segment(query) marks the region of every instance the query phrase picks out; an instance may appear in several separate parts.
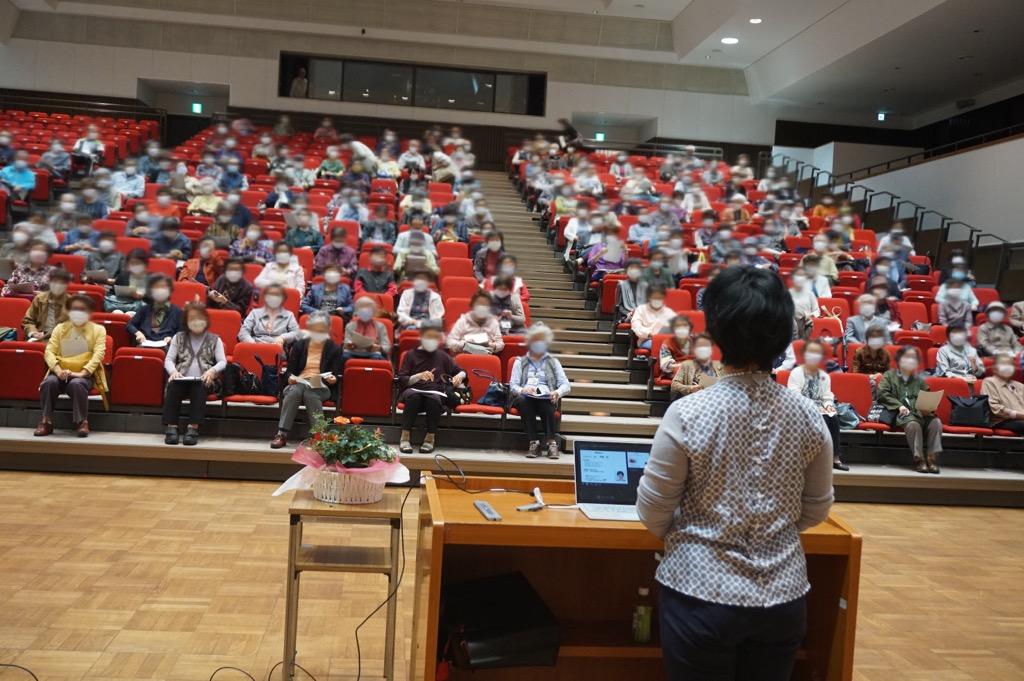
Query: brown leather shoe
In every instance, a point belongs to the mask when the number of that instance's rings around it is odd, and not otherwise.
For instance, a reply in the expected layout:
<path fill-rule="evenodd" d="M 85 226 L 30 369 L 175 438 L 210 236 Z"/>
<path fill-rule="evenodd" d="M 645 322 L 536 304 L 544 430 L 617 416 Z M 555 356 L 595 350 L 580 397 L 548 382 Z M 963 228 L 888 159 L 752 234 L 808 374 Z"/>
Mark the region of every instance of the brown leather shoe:
<path fill-rule="evenodd" d="M 90 433 L 88 423 L 85 419 L 78 424 L 76 430 L 77 436 L 81 438 L 88 437 Z"/>
<path fill-rule="evenodd" d="M 53 426 L 51 422 L 40 421 L 37 427 L 33 433 L 34 436 L 39 437 L 43 437 L 52 434 L 53 430 Z"/>
<path fill-rule="evenodd" d="M 916 472 L 925 474 L 929 473 L 929 468 L 927 462 L 923 456 L 915 456 L 915 468 Z"/>
<path fill-rule="evenodd" d="M 552 440 L 547 443 L 547 459 L 559 459 L 560 455 L 559 447 L 557 441 Z"/>
<path fill-rule="evenodd" d="M 279 431 L 275 436 L 272 441 L 270 445 L 271 449 L 279 449 L 283 447 L 287 444 L 286 435 L 285 433 Z"/>
<path fill-rule="evenodd" d="M 928 472 L 934 474 L 940 474 L 940 469 L 937 463 L 937 454 L 932 454 L 928 456 Z"/>

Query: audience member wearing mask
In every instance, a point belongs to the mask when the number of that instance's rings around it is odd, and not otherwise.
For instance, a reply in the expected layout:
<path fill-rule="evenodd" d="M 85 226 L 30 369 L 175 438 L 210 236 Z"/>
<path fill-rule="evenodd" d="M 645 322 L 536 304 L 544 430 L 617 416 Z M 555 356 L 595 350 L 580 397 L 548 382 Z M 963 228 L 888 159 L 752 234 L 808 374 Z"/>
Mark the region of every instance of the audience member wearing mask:
<path fill-rule="evenodd" d="M 483 283 L 483 288 L 488 291 L 493 290 L 496 280 L 500 277 L 511 277 L 514 283 L 512 289 L 512 293 L 520 298 L 523 303 L 528 303 L 530 296 L 529 291 L 523 279 L 517 275 L 518 261 L 514 255 L 505 252 L 500 261 L 497 274 Z"/>
<path fill-rule="evenodd" d="M 440 320 L 424 320 L 420 326 L 420 346 L 406 353 L 398 373 L 399 400 L 403 405 L 403 410 L 399 448 L 402 454 L 412 454 L 411 434 L 417 415 L 423 412 L 426 416 L 426 436 L 420 448 L 420 453 L 432 453 L 435 448 L 435 438 L 442 414 L 446 408 L 442 397 L 446 387 L 444 377 L 451 376 L 453 385 L 461 386 L 468 375 L 443 348 L 443 327 Z"/>
<path fill-rule="evenodd" d="M 946 289 L 943 303 L 938 303 L 938 323 L 945 326 L 960 325 L 968 329 L 973 326 L 974 318 L 974 311 L 964 297 L 968 290 L 962 282 L 955 280 L 949 280 L 944 285 Z"/>
<path fill-rule="evenodd" d="M 637 348 L 651 350 L 653 335 L 666 332 L 677 313 L 665 306 L 666 289 L 659 287 L 654 287 L 647 290 L 647 303 L 637 306 L 630 320 L 631 331 L 636 338 Z"/>
<path fill-rule="evenodd" d="M 200 180 L 208 178 L 219 184 L 224 171 L 221 165 L 218 164 L 213 153 L 205 152 L 202 158 L 202 162 L 195 167 L 192 177 Z"/>
<path fill-rule="evenodd" d="M 332 146 L 327 148 L 327 156 L 321 163 L 317 171 L 318 177 L 325 179 L 330 179 L 339 180 L 345 174 L 345 166 L 343 162 L 340 158 L 340 154 L 337 147 Z"/>
<path fill-rule="evenodd" d="M 165 187 L 161 187 L 157 191 L 155 199 L 146 206 L 150 215 L 150 221 L 155 220 L 159 221 L 160 218 L 174 218 L 179 220 L 182 217 L 180 209 L 176 203 L 174 203 L 173 194 L 169 188 Z"/>
<path fill-rule="evenodd" d="M 425 227 L 423 219 L 416 217 L 411 220 L 408 229 L 400 233 L 395 240 L 392 252 L 396 254 L 403 251 L 407 251 L 410 247 L 410 241 L 418 233 L 424 236 L 423 244 L 424 250 L 433 254 L 437 260 L 437 253 L 436 246 Z"/>
<path fill-rule="evenodd" d="M 371 249 L 369 258 L 370 262 L 369 268 L 361 268 L 357 270 L 353 281 L 355 293 L 361 293 L 387 294 L 393 296 L 397 295 L 397 287 L 393 272 L 387 265 L 387 252 L 382 248 L 378 246 Z"/>
<path fill-rule="evenodd" d="M 947 343 L 940 348 L 936 357 L 936 376 L 952 378 L 960 378 L 972 384 L 985 375 L 985 367 L 976 350 L 969 344 L 967 328 L 960 324 L 953 324 L 946 328 Z"/>
<path fill-rule="evenodd" d="M 360 235 L 361 243 L 370 243 L 395 245 L 397 236 L 397 229 L 395 224 L 388 219 L 388 211 L 387 206 L 380 204 L 374 206 L 372 218 L 360 220 L 361 224 Z"/>
<path fill-rule="evenodd" d="M 626 262 L 626 279 L 619 281 L 616 287 L 616 307 L 618 311 L 618 323 L 628 323 L 636 309 L 647 302 L 647 295 L 650 285 L 642 279 L 642 261 L 638 259 L 632 259 Z"/>
<path fill-rule="evenodd" d="M 195 215 L 212 217 L 216 215 L 221 201 L 220 197 L 216 196 L 217 185 L 215 181 L 211 179 L 203 179 L 199 185 L 199 193 L 188 206 L 186 210 L 188 215 Z"/>
<path fill-rule="evenodd" d="M 127 286 L 134 289 L 134 293 L 130 296 L 119 296 L 112 291 L 105 296 L 103 309 L 107 312 L 133 314 L 142 306 L 145 296 L 148 281 L 147 270 L 149 262 L 149 255 L 144 250 L 137 248 L 130 250 L 125 259 L 127 264 L 114 279 L 114 286 Z"/>
<path fill-rule="evenodd" d="M 102 281 L 94 281 L 82 274 L 83 283 L 105 285 L 111 285 L 125 267 L 125 258 L 116 248 L 117 235 L 111 231 L 104 231 L 98 234 L 96 250 L 89 252 L 86 256 L 84 271 L 94 271 L 105 270 L 108 275 L 107 279 Z"/>
<path fill-rule="evenodd" d="M 552 460 L 560 458 L 556 418 L 556 413 L 559 401 L 571 391 L 571 385 L 559 361 L 548 352 L 554 339 L 552 329 L 538 322 L 526 332 L 527 353 L 514 362 L 509 380 L 509 390 L 515 398 L 515 405 L 520 414 L 528 445 L 526 458 L 533 459 L 541 457 L 541 442 L 537 422 L 539 417 L 545 435 L 544 448 L 547 458 Z"/>
<path fill-rule="evenodd" d="M 682 361 L 677 368 L 670 387 L 670 393 L 673 400 L 695 393 L 703 389 L 700 383 L 700 377 L 705 376 L 718 379 L 725 373 L 722 364 L 712 359 L 713 353 L 713 344 L 711 338 L 704 334 L 695 334 L 690 339 L 690 345 L 692 349 L 693 357 Z"/>
<path fill-rule="evenodd" d="M 68 297 L 66 301 L 67 320 L 55 326 L 44 351 L 44 357 L 48 370 L 40 386 L 41 419 L 33 435 L 39 437 L 51 435 L 53 431 L 52 417 L 59 395 L 68 394 L 72 407 L 72 420 L 78 437 L 89 436 L 88 415 L 88 396 L 93 387 L 103 394 L 107 392 L 106 377 L 103 368 L 106 344 L 106 331 L 104 327 L 89 321 L 96 305 L 93 299 L 80 293 Z M 81 345 L 84 340 L 84 352 L 72 355 L 64 355 L 65 350 Z"/>
<path fill-rule="evenodd" d="M 323 415 L 323 403 L 329 400 L 343 370 L 342 350 L 330 337 L 331 320 L 327 314 L 318 311 L 311 314 L 306 321 L 306 329 L 289 349 L 286 366 L 282 378 L 286 383 L 281 393 L 281 411 L 278 424 L 278 430 L 270 445 L 271 449 L 279 449 L 287 445 L 287 437 L 297 415 L 299 406 L 304 404 L 308 424 L 312 429 L 315 415 Z M 312 387 L 317 383 L 321 387 Z"/>
<path fill-rule="evenodd" d="M 266 264 L 263 270 L 255 279 L 254 286 L 258 289 L 262 289 L 271 284 L 278 284 L 298 291 L 300 296 L 304 295 L 305 285 L 305 274 L 302 267 L 293 256 L 293 249 L 286 241 L 278 241 L 274 247 L 274 260 Z"/>
<path fill-rule="evenodd" d="M 291 190 L 287 182 L 282 180 L 279 180 L 274 190 L 269 192 L 263 202 L 265 208 L 271 208 L 283 210 L 287 210 L 292 209 L 296 196 Z"/>
<path fill-rule="evenodd" d="M 174 260 L 186 260 L 190 258 L 192 253 L 191 241 L 181 233 L 179 220 L 172 218 L 164 218 L 160 224 L 160 232 L 152 239 L 150 252 L 152 257 L 159 258 L 168 258 Z"/>
<path fill-rule="evenodd" d="M 443 321 L 445 310 L 441 297 L 438 293 L 429 287 L 434 278 L 432 272 L 422 271 L 413 275 L 413 286 L 402 292 L 396 311 L 399 325 L 403 329 L 411 329 L 422 328 L 427 321 Z"/>
<path fill-rule="evenodd" d="M 436 275 L 440 272 L 435 254 L 426 247 L 428 240 L 425 234 L 421 231 L 409 231 L 408 247 L 397 251 L 393 267 L 396 274 L 396 279 L 405 279 L 419 270 L 409 270 L 408 263 L 411 256 L 424 258 L 423 266 Z"/>
<path fill-rule="evenodd" d="M 641 273 L 640 281 L 645 282 L 649 287 L 657 285 L 667 289 L 676 287 L 676 278 L 671 270 L 667 265 L 668 256 L 664 250 L 661 249 L 651 250 L 648 266 L 646 268 L 642 268 Z"/>
<path fill-rule="evenodd" d="M 81 196 L 78 200 L 76 207 L 76 212 L 81 215 L 85 215 L 94 220 L 103 219 L 107 219 L 109 215 L 109 208 L 106 202 L 101 196 L 95 182 L 90 179 L 82 180 L 81 187 Z"/>
<path fill-rule="evenodd" d="M 380 321 L 376 319 L 377 309 L 376 299 L 368 296 L 355 299 L 353 317 L 345 327 L 344 352 L 343 357 L 344 361 L 354 358 L 384 360 L 390 357 L 391 342 L 388 336 L 387 327 Z M 357 335 L 372 339 L 372 344 L 367 347 L 356 343 Z"/>
<path fill-rule="evenodd" d="M 111 176 L 111 185 L 112 191 L 118 194 L 125 199 L 140 199 L 144 196 L 145 188 L 145 178 L 139 174 L 137 161 L 134 159 L 128 159 L 125 163 L 124 168 L 120 171 L 114 172 Z"/>
<path fill-rule="evenodd" d="M 617 231 L 606 232 L 602 241 L 591 246 L 587 252 L 586 261 L 592 272 L 590 277 L 591 281 L 601 281 L 606 274 L 621 272 L 624 268 L 626 256 L 626 248 L 617 235 Z"/>
<path fill-rule="evenodd" d="M 974 286 L 976 282 L 965 257 L 962 250 L 957 249 L 952 251 L 948 264 L 939 271 L 939 284 L 942 285 L 952 278 L 954 270 L 963 270 L 966 274 L 961 277 L 956 278 L 970 286 Z"/>
<path fill-rule="evenodd" d="M 172 337 L 182 329 L 183 319 L 183 310 L 169 301 L 174 282 L 164 274 L 154 274 L 149 277 L 145 302 L 140 306 L 126 326 L 126 330 L 137 346 L 147 342 L 168 345 Z"/>
<path fill-rule="evenodd" d="M 826 193 L 822 197 L 819 203 L 814 206 L 811 216 L 826 219 L 838 213 L 838 208 L 835 203 L 835 197 L 830 193 Z"/>
<path fill-rule="evenodd" d="M 94 166 L 102 163 L 104 158 L 105 148 L 104 144 L 100 139 L 99 130 L 96 126 L 90 125 L 87 129 L 85 137 L 79 138 L 72 147 L 71 154 L 76 161 L 85 167 L 85 173 L 87 176 L 92 174 Z"/>
<path fill-rule="evenodd" d="M 307 209 L 301 209 L 296 211 L 297 226 L 288 229 L 284 239 L 293 249 L 302 248 L 310 248 L 315 254 L 323 244 L 323 237 L 317 225 L 312 212 Z"/>
<path fill-rule="evenodd" d="M 232 218 L 229 224 L 234 224 L 243 230 L 247 229 L 254 221 L 252 213 L 248 207 L 241 203 L 241 190 L 229 190 L 225 197 L 225 201 L 232 210 Z"/>
<path fill-rule="evenodd" d="M 0 245 L 0 260 L 10 260 L 15 268 L 24 264 L 28 261 L 29 252 L 28 245 L 32 238 L 32 232 L 27 222 L 23 222 L 17 224 L 11 233 L 10 240 Z"/>
<path fill-rule="evenodd" d="M 891 251 L 894 262 L 905 270 L 905 266 L 909 261 L 909 257 L 915 254 L 913 243 L 907 234 L 903 224 L 898 222 L 891 227 L 889 232 L 882 236 L 876 243 L 876 252 L 881 253 L 887 250 Z"/>
<path fill-rule="evenodd" d="M 504 347 L 500 326 L 497 317 L 493 314 L 492 300 L 489 294 L 483 291 L 476 291 L 470 301 L 470 311 L 463 314 L 455 323 L 449 332 L 446 344 L 451 353 L 462 353 L 467 343 L 471 343 L 485 347 L 493 354 L 499 353 Z"/>
<path fill-rule="evenodd" d="M 2 297 L 16 297 L 31 300 L 37 292 L 49 290 L 49 283 L 50 277 L 56 268 L 48 263 L 51 253 L 50 246 L 44 242 L 34 240 L 29 243 L 28 260 L 22 265 L 15 267 L 11 275 L 4 286 L 2 292 Z M 16 293 L 11 289 L 16 285 L 26 285 L 31 285 L 32 293 Z"/>
<path fill-rule="evenodd" d="M 681 364 L 686 360 L 693 358 L 693 345 L 692 341 L 693 327 L 691 318 L 684 314 L 679 314 L 671 321 L 671 337 L 661 345 L 658 361 L 661 375 L 666 378 L 673 377 Z"/>
<path fill-rule="evenodd" d="M 983 380 L 978 394 L 988 395 L 991 414 L 990 427 L 1011 432 L 1018 436 L 1024 436 L 1024 383 L 1012 380 L 1016 370 L 1014 355 L 1005 353 L 996 355 L 992 371 L 993 375 Z"/>
<path fill-rule="evenodd" d="M 230 205 L 225 202 L 221 202 L 218 206 L 214 222 L 208 225 L 204 233 L 204 236 L 210 237 L 227 245 L 241 239 L 244 232 L 242 227 L 234 222 L 234 216 Z"/>
<path fill-rule="evenodd" d="M 787 385 L 788 389 L 811 400 L 822 415 L 832 439 L 833 447 L 833 469 L 846 471 L 850 468 L 841 461 L 840 427 L 834 394 L 831 390 L 830 376 L 822 367 L 825 360 L 825 347 L 819 340 L 809 340 L 801 350 L 802 363 L 791 371 Z"/>
<path fill-rule="evenodd" d="M 985 357 L 993 357 L 1001 353 L 1010 353 L 1016 355 L 1024 351 L 1011 326 L 1005 323 L 1006 319 L 1006 307 L 1002 302 L 996 301 L 988 305 L 985 310 L 987 321 L 978 327 L 977 338 L 977 351 Z"/>
<path fill-rule="evenodd" d="M 628 242 L 635 244 L 644 244 L 656 239 L 657 233 L 657 227 L 652 220 L 652 215 L 646 212 L 641 212 L 638 216 L 637 222 L 630 226 L 628 233 Z M 643 211 L 647 209 L 641 209 Z"/>
<path fill-rule="evenodd" d="M 474 276 L 481 283 L 497 274 L 501 260 L 504 255 L 503 242 L 503 235 L 498 231 L 488 234 L 485 240 L 485 247 L 480 249 L 473 261 Z"/>
<path fill-rule="evenodd" d="M 797 267 L 791 275 L 789 291 L 794 303 L 794 309 L 798 332 L 801 338 L 808 338 L 813 324 L 813 318 L 820 316 L 820 311 L 817 299 L 811 290 L 810 282 L 806 270 L 802 267 Z"/>
<path fill-rule="evenodd" d="M 207 300 L 209 307 L 216 309 L 231 310 L 243 315 L 248 310 L 252 300 L 254 288 L 244 277 L 245 262 L 236 258 L 229 258 L 224 262 L 222 274 L 215 280 L 208 293 Z"/>
<path fill-rule="evenodd" d="M 894 265 L 890 255 L 886 253 L 877 256 L 873 265 L 868 274 L 870 279 L 874 279 L 878 277 L 883 277 L 887 283 L 887 288 L 890 296 L 898 299 L 902 294 L 901 292 L 906 283 L 906 275 L 899 266 Z"/>
<path fill-rule="evenodd" d="M 299 325 L 293 313 L 283 307 L 288 294 L 283 286 L 276 284 L 271 284 L 262 291 L 261 298 L 263 305 L 252 310 L 242 323 L 238 338 L 240 342 L 261 343 L 272 343 L 282 346 L 299 338 Z"/>
<path fill-rule="evenodd" d="M 198 444 L 199 429 L 205 418 L 207 395 L 215 391 L 214 383 L 227 365 L 223 343 L 218 335 L 209 332 L 210 323 L 209 314 L 204 305 L 197 303 L 188 303 L 184 311 L 185 327 L 172 337 L 164 363 L 168 378 L 163 407 L 163 421 L 165 428 L 165 445 L 178 445 L 179 420 L 183 401 L 187 398 L 189 402 L 188 421 L 183 440 L 185 446 L 194 446 Z"/>
<path fill-rule="evenodd" d="M 819 298 L 831 298 L 832 296 L 830 283 L 828 277 L 822 273 L 821 263 L 824 261 L 832 262 L 830 258 L 822 258 L 815 253 L 806 255 L 802 260 L 801 264 L 805 269 L 811 288 L 812 293 Z"/>
<path fill-rule="evenodd" d="M 27 201 L 36 186 L 36 175 L 29 166 L 27 151 L 19 150 L 15 155 L 13 163 L 0 169 L 0 188 L 5 189 L 7 193 L 17 200 Z"/>
<path fill-rule="evenodd" d="M 338 267 L 342 277 L 351 277 L 358 268 L 358 255 L 354 249 L 347 245 L 347 231 L 342 227 L 331 228 L 330 237 L 330 242 L 321 247 L 317 252 L 314 262 L 314 273 L 318 275 L 323 273 L 330 264 Z"/>
<path fill-rule="evenodd" d="M 939 474 L 937 459 L 942 450 L 942 424 L 933 413 L 920 411 L 916 405 L 919 393 L 931 390 L 919 372 L 922 363 L 920 351 L 916 347 L 907 345 L 900 348 L 896 355 L 897 368 L 886 372 L 879 383 L 876 393 L 876 399 L 885 409 L 895 412 L 895 425 L 903 429 L 914 459 L 916 472 Z"/>
<path fill-rule="evenodd" d="M 56 211 L 48 218 L 47 223 L 52 232 L 66 232 L 76 228 L 79 215 L 77 214 L 78 198 L 74 193 L 64 193 L 60 197 Z M 57 248 L 56 237 L 54 237 L 54 242 L 50 245 L 54 248 Z"/>
<path fill-rule="evenodd" d="M 498 319 L 500 328 L 503 336 L 511 334 L 519 335 L 526 331 L 526 316 L 521 299 L 512 292 L 514 285 L 514 278 L 499 275 L 495 280 L 492 295 L 494 312 Z"/>
<path fill-rule="evenodd" d="M 63 242 L 58 250 L 62 253 L 84 257 L 98 249 L 99 233 L 93 229 L 92 219 L 85 215 L 79 215 L 75 227 L 66 232 Z"/>
<path fill-rule="evenodd" d="M 271 241 L 263 238 L 262 228 L 256 224 L 252 224 L 246 230 L 243 238 L 232 243 L 229 252 L 229 257 L 240 259 L 244 262 L 265 265 L 274 260 L 273 245 Z"/>
<path fill-rule="evenodd" d="M 742 247 L 739 241 L 734 238 L 733 224 L 726 222 L 718 224 L 716 238 L 711 245 L 710 254 L 710 261 L 720 263 L 724 263 L 728 254 L 737 251 L 741 251 Z"/>
<path fill-rule="evenodd" d="M 961 286 L 961 300 L 967 304 L 972 311 L 977 311 L 980 306 L 980 302 L 974 293 L 973 288 L 968 277 L 968 272 L 965 265 L 959 265 L 952 268 L 945 283 L 941 284 L 935 296 L 936 302 L 940 304 L 947 302 L 948 297 L 948 292 L 954 283 L 959 283 Z"/>
<path fill-rule="evenodd" d="M 220 277 L 222 271 L 225 258 L 223 254 L 217 250 L 215 240 L 210 237 L 203 237 L 199 241 L 192 258 L 186 261 L 179 271 L 178 276 L 178 281 L 194 281 L 209 287 Z"/>
<path fill-rule="evenodd" d="M 885 329 L 877 326 L 867 328 L 866 337 L 866 343 L 855 351 L 852 362 L 851 373 L 864 374 L 869 375 L 873 389 L 877 386 L 883 374 L 891 368 L 891 358 L 886 347 Z"/>
<path fill-rule="evenodd" d="M 63 269 L 55 269 L 50 276 L 49 290 L 37 293 L 23 316 L 21 325 L 24 333 L 25 340 L 32 341 L 47 341 L 56 326 L 68 320 L 67 311 L 67 304 L 68 300 L 67 289 L 72 277 L 70 273 Z"/>
<path fill-rule="evenodd" d="M 849 316 L 845 325 L 845 339 L 852 343 L 865 343 L 867 339 L 867 329 L 873 327 L 882 328 L 887 345 L 892 342 L 888 326 L 888 321 L 877 314 L 877 302 L 874 296 L 870 294 L 865 294 L 857 298 L 857 306 L 858 314 Z"/>
<path fill-rule="evenodd" d="M 311 314 L 315 312 L 323 312 L 329 315 L 341 317 L 347 317 L 351 315 L 354 308 L 352 292 L 349 286 L 341 281 L 342 277 L 340 269 L 336 264 L 328 264 L 322 274 L 324 282 L 312 285 L 300 304 L 300 311 L 304 314 Z"/>
<path fill-rule="evenodd" d="M 55 178 L 66 182 L 70 179 L 71 161 L 71 157 L 64 148 L 64 146 L 60 140 L 54 139 L 50 144 L 48 151 L 44 152 L 40 157 L 36 164 L 36 168 L 45 169 Z"/>

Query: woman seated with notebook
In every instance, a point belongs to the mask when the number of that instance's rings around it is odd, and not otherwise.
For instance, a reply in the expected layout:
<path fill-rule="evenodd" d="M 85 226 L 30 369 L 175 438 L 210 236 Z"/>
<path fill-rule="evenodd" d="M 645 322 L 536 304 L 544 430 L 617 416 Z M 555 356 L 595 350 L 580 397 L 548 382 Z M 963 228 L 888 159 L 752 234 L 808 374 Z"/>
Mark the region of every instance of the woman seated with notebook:
<path fill-rule="evenodd" d="M 420 326 L 420 346 L 406 353 L 399 371 L 398 379 L 401 392 L 398 401 L 404 404 L 400 440 L 400 453 L 412 453 L 411 432 L 418 414 L 424 413 L 426 417 L 426 436 L 420 448 L 420 453 L 433 453 L 436 434 L 444 408 L 445 376 L 451 377 L 453 385 L 460 386 L 466 378 L 466 372 L 441 348 L 442 328 L 440 320 L 425 320 Z"/>
<path fill-rule="evenodd" d="M 343 360 L 346 362 L 352 358 L 383 360 L 387 358 L 390 352 L 390 342 L 385 324 L 375 319 L 377 310 L 375 298 L 367 296 L 356 300 L 354 317 L 345 327 Z"/>
<path fill-rule="evenodd" d="M 198 429 L 204 420 L 207 395 L 213 391 L 213 383 L 226 366 L 224 346 L 218 335 L 209 332 L 210 320 L 206 307 L 198 303 L 187 303 L 184 311 L 185 329 L 173 336 L 164 362 L 168 377 L 163 409 L 163 419 L 165 426 L 165 444 L 178 445 L 178 427 L 182 403 L 186 397 L 189 401 L 189 421 L 183 442 L 187 446 L 198 445 Z"/>
<path fill-rule="evenodd" d="M 326 313 L 317 311 L 310 314 L 306 321 L 306 329 L 298 340 L 293 343 L 288 354 L 287 367 L 282 375 L 287 384 L 281 393 L 281 409 L 278 431 L 271 443 L 271 448 L 278 449 L 287 445 L 287 436 L 296 416 L 299 405 L 305 405 L 308 424 L 312 426 L 314 414 L 323 413 L 323 403 L 331 397 L 330 387 L 335 385 L 343 365 L 341 348 L 330 339 L 330 318 Z"/>

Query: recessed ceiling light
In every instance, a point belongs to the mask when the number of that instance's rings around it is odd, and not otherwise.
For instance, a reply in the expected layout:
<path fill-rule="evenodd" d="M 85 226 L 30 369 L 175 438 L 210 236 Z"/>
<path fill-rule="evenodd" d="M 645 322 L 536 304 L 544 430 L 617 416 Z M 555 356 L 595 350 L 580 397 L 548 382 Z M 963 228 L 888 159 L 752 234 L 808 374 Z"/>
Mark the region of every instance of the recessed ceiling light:
<path fill-rule="evenodd" d="M 762 23 L 762 19 L 758 18 L 751 18 L 748 23 L 755 24 L 760 24 Z"/>
<path fill-rule="evenodd" d="M 710 60 L 711 59 L 711 55 L 709 54 L 710 55 L 706 55 L 705 58 L 706 60 Z"/>
<path fill-rule="evenodd" d="M 728 37 L 720 39 L 722 44 L 731 45 L 737 44 L 739 41 L 737 38 Z"/>
<path fill-rule="evenodd" d="M 455 100 L 453 99 L 448 99 L 448 103 L 455 103 Z"/>

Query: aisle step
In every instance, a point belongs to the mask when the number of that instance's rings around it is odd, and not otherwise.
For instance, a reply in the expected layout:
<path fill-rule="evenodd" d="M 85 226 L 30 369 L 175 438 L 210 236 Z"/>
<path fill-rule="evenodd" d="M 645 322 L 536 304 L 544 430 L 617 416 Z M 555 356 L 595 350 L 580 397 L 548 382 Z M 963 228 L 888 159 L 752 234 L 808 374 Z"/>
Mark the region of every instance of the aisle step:
<path fill-rule="evenodd" d="M 544 322 L 554 330 L 556 334 L 561 330 L 594 330 L 595 326 L 594 320 L 578 319 L 548 319 Z"/>
<path fill-rule="evenodd" d="M 556 352 L 555 355 L 565 368 L 572 367 L 576 367 L 588 369 L 607 369 L 626 370 L 628 367 L 627 357 L 606 355 L 578 354 L 560 354 Z"/>
<path fill-rule="evenodd" d="M 642 385 L 603 382 L 590 382 L 575 380 L 573 375 L 569 375 L 570 371 L 576 372 L 587 371 L 578 369 L 565 369 L 572 385 L 570 397 L 615 400 L 646 400 L 646 387 Z M 616 372 L 628 376 L 626 372 Z"/>
<path fill-rule="evenodd" d="M 609 333 L 601 331 L 577 331 L 563 331 L 559 333 L 556 340 L 560 341 L 575 342 L 600 343 L 609 343 Z"/>
<path fill-rule="evenodd" d="M 567 376 L 573 384 L 574 391 L 577 385 L 582 385 L 589 381 L 595 385 L 613 384 L 622 386 L 631 385 L 629 372 L 617 369 L 596 369 L 581 367 L 564 366 L 563 362 L 563 367 Z M 582 380 L 585 383 L 577 383 Z"/>
<path fill-rule="evenodd" d="M 619 400 L 581 399 L 575 398 L 571 392 L 569 396 L 563 400 L 561 410 L 563 414 L 579 414 L 625 416 L 648 416 L 650 412 L 650 407 L 647 403 L 637 400 Z"/>
<path fill-rule="evenodd" d="M 559 310 L 577 310 L 586 309 L 586 305 L 587 301 L 580 299 L 576 300 L 572 299 L 539 299 L 531 297 L 529 304 L 531 311 L 550 310 L 554 309 Z"/>
<path fill-rule="evenodd" d="M 562 433 L 585 436 L 590 434 L 628 437 L 653 437 L 660 423 L 660 419 L 652 417 L 633 417 L 623 416 L 612 418 L 597 416 L 574 414 L 564 414 L 562 419 L 561 428 Z"/>

